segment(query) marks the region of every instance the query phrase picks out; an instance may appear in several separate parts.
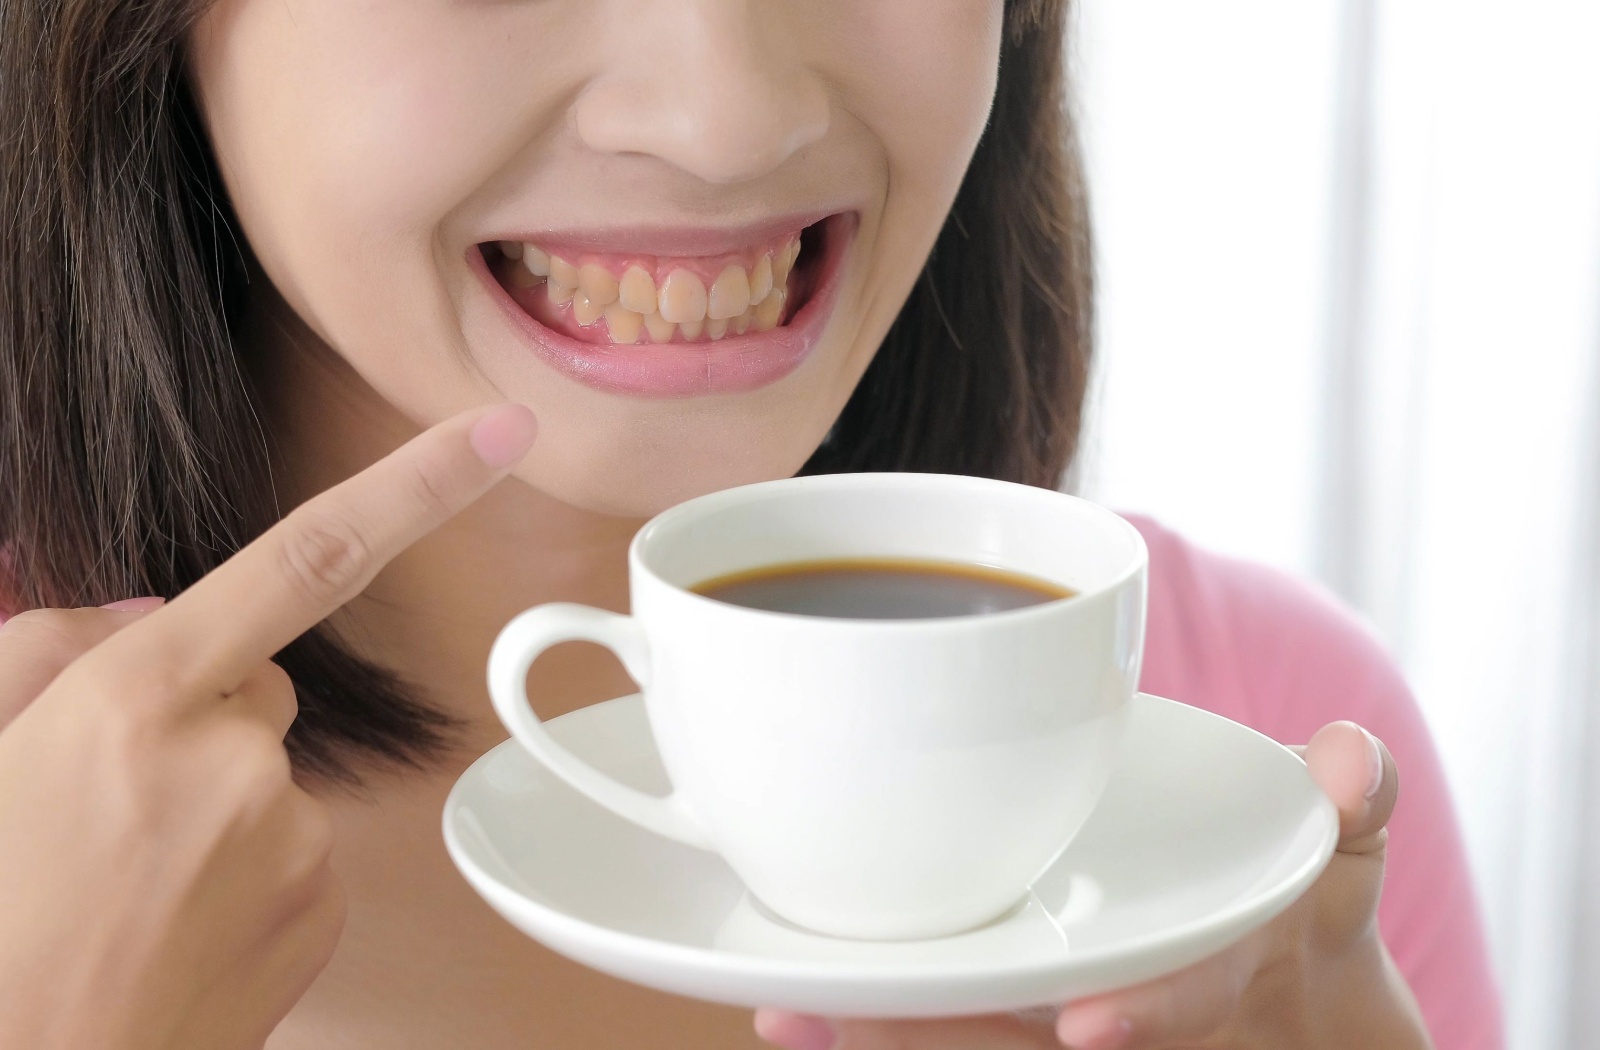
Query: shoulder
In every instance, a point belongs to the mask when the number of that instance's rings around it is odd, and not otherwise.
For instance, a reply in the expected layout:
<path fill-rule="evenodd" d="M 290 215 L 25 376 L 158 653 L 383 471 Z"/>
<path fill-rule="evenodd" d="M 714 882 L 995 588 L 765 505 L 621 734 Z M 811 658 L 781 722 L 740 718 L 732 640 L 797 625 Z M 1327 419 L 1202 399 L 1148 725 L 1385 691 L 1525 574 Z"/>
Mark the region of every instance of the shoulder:
<path fill-rule="evenodd" d="M 1409 709 L 1409 693 L 1394 662 L 1368 625 L 1323 588 L 1279 570 L 1205 550 L 1149 518 L 1126 515 L 1145 539 L 1150 556 L 1147 640 L 1142 686 L 1145 690 L 1203 707 L 1242 721 L 1281 740 L 1303 740 L 1326 722 L 1347 718 L 1378 728 L 1393 717 L 1395 704 Z"/>

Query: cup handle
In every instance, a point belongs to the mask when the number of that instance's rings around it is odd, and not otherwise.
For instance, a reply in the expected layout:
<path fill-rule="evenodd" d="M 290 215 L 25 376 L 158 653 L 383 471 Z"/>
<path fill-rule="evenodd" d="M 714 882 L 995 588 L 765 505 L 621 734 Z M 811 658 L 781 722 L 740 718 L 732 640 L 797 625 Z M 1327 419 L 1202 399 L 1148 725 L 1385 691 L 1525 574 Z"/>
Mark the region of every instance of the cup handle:
<path fill-rule="evenodd" d="M 526 690 L 527 673 L 536 657 L 546 649 L 563 641 L 590 640 L 611 649 L 641 688 L 648 688 L 650 660 L 646 636 L 633 618 L 577 604 L 553 603 L 531 608 L 512 619 L 496 637 L 488 662 L 488 687 L 496 713 L 515 739 L 536 759 L 578 791 L 618 815 L 656 833 L 701 849 L 715 850 L 703 828 L 682 803 L 676 791 L 663 797 L 636 790 L 602 773 L 557 742 L 531 708 Z"/>

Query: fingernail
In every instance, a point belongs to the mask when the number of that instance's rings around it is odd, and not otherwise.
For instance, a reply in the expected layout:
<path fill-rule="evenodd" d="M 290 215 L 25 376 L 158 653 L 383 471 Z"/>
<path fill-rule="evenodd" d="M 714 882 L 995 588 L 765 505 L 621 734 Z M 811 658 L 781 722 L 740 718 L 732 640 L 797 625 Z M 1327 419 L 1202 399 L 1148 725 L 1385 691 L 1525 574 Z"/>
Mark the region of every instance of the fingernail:
<path fill-rule="evenodd" d="M 1063 1013 L 1058 1022 L 1056 1030 L 1058 1039 L 1071 1050 L 1118 1050 L 1128 1044 L 1132 1034 L 1132 1022 L 1126 1018 L 1109 1019 L 1103 1014 L 1098 1016 L 1088 1013 L 1078 1014 L 1070 1012 Z"/>
<path fill-rule="evenodd" d="M 1376 797 L 1383 783 L 1384 763 L 1382 752 L 1377 740 L 1363 727 L 1359 727 L 1367 743 L 1368 783 L 1364 796 L 1368 801 Z"/>
<path fill-rule="evenodd" d="M 532 412 L 522 405 L 507 404 L 490 411 L 473 425 L 469 435 L 469 442 L 483 461 L 492 468 L 502 469 L 519 461 L 532 445 L 537 433 L 537 422 Z"/>
<path fill-rule="evenodd" d="M 117 611 L 148 611 L 159 607 L 167 600 L 162 596 L 142 596 L 121 600 L 103 605 L 99 608 Z"/>
<path fill-rule="evenodd" d="M 758 1034 L 763 1040 L 791 1050 L 833 1050 L 837 1042 L 837 1034 L 831 1023 L 824 1018 L 797 1014 L 783 1014 L 776 1022 L 766 1025 L 758 1025 Z"/>

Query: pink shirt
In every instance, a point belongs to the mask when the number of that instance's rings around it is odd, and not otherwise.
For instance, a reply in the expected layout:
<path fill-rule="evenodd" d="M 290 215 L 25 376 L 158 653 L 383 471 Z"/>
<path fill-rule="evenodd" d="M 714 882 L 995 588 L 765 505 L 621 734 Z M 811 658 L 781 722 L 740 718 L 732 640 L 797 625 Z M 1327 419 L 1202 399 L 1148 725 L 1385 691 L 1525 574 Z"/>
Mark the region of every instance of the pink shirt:
<path fill-rule="evenodd" d="M 1384 741 L 1400 770 L 1402 789 L 1391 823 L 1379 926 L 1386 944 L 1418 1000 L 1438 1050 L 1499 1050 L 1503 1045 L 1499 1002 L 1463 845 L 1438 758 L 1415 701 L 1382 645 L 1356 618 L 1321 591 L 1274 570 L 1202 551 L 1149 519 L 1128 516 L 1147 541 L 1150 555 L 1148 622 L 1142 689 L 1232 718 L 1284 743 L 1303 743 L 1325 723 L 1345 719 L 1358 722 Z"/>
<path fill-rule="evenodd" d="M 1385 888 L 1380 906 L 1380 930 L 1421 1006 L 1438 1050 L 1499 1050 L 1503 1046 L 1498 995 L 1491 972 L 1463 846 L 1439 762 L 1418 709 L 1398 671 L 1377 640 L 1348 612 L 1312 586 L 1270 569 L 1204 552 L 1149 519 L 1129 516 L 1150 547 L 1150 578 L 1147 641 L 1141 686 L 1145 691 L 1185 702 L 1234 719 L 1285 743 L 1303 743 L 1326 722 L 1355 720 L 1385 741 L 1401 770 L 1403 789 L 1391 823 Z"/>

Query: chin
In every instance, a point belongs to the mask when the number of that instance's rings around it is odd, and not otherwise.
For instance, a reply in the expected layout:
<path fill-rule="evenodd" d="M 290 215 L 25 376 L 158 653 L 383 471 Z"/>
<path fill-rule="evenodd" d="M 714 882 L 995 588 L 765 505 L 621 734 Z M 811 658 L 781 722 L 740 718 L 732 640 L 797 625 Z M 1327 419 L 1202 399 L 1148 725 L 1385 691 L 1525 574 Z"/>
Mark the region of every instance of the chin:
<path fill-rule="evenodd" d="M 689 499 L 736 486 L 794 476 L 803 466 L 822 438 L 822 432 L 797 442 L 793 433 L 766 440 L 725 436 L 719 427 L 709 434 L 683 433 L 660 435 L 656 441 L 641 433 L 610 441 L 592 431 L 566 440 L 546 426 L 536 447 L 515 474 L 518 478 L 546 495 L 583 511 L 617 517 L 645 519 Z"/>

